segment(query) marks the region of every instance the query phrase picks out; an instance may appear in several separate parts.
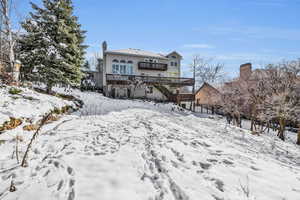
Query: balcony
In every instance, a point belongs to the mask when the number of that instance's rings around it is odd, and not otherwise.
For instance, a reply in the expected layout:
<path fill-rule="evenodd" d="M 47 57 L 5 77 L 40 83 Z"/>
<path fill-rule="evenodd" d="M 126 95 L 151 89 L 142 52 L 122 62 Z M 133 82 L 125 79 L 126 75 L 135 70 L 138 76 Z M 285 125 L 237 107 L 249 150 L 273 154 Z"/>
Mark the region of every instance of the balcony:
<path fill-rule="evenodd" d="M 153 70 L 166 71 L 168 68 L 168 64 L 160 63 L 144 62 L 139 62 L 138 65 L 138 69 L 145 70 Z"/>
<path fill-rule="evenodd" d="M 133 83 L 137 81 L 147 84 L 158 84 L 174 86 L 192 86 L 194 83 L 194 79 L 190 78 L 186 78 L 166 77 L 149 76 L 131 75 L 126 75 L 112 74 L 108 74 L 107 73 L 106 78 L 108 84 L 123 84 L 128 85 Z"/>

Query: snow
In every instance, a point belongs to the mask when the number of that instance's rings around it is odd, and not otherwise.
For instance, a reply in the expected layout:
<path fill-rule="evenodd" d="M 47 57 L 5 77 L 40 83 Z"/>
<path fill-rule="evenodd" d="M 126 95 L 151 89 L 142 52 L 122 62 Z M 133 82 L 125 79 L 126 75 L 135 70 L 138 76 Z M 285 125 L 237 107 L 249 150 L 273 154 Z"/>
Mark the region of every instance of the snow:
<path fill-rule="evenodd" d="M 298 200 L 300 196 L 300 148 L 291 142 L 283 142 L 269 135 L 254 136 L 247 130 L 226 125 L 224 119 L 217 118 L 212 119 L 181 110 L 172 104 L 159 104 L 137 100 L 117 100 L 104 97 L 100 94 L 73 91 L 72 94 L 82 99 L 85 104 L 81 110 L 44 127 L 38 139 L 34 142 L 27 168 L 21 168 L 16 165 L 16 158 L 12 159 L 12 153 L 15 148 L 15 140 L 7 140 L 0 146 L 0 200 L 54 199 L 69 200 L 75 199 L 130 200 L 200 200 L 255 200 Z M 20 155 L 23 155 L 31 133 L 16 130 L 6 133 L 14 135 L 16 131 L 25 139 L 20 144 Z M 16 184 L 17 192 L 7 192 L 12 179 Z"/>
<path fill-rule="evenodd" d="M 18 94 L 10 94 L 8 90 L 12 87 L 0 87 L 0 126 L 6 121 L 10 118 L 17 118 L 17 119 L 21 118 L 30 119 L 33 123 L 40 119 L 47 113 L 55 108 L 61 108 L 65 106 L 71 106 L 75 107 L 75 105 L 72 101 L 63 100 L 57 97 L 52 96 L 39 93 L 27 88 L 17 88 L 22 90 L 22 92 Z"/>

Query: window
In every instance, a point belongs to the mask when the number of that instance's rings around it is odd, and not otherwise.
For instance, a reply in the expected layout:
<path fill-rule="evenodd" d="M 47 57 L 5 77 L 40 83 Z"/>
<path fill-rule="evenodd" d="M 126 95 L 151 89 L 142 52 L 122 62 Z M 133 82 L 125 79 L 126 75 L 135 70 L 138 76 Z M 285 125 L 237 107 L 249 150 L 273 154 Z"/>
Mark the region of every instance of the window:
<path fill-rule="evenodd" d="M 126 61 L 125 60 L 121 60 L 120 63 L 126 63 Z"/>
<path fill-rule="evenodd" d="M 174 66 L 177 66 L 177 62 L 174 62 Z"/>
<path fill-rule="evenodd" d="M 120 74 L 126 74 L 126 65 L 120 65 Z"/>
<path fill-rule="evenodd" d="M 131 61 L 126 62 L 129 64 L 133 64 L 133 61 L 129 60 Z"/>
<path fill-rule="evenodd" d="M 171 66 L 174 66 L 174 62 L 171 62 Z"/>
<path fill-rule="evenodd" d="M 173 60 L 174 59 L 178 58 L 176 56 L 172 56 Z"/>
<path fill-rule="evenodd" d="M 131 75 L 133 74 L 133 66 L 134 65 L 131 64 L 127 65 L 126 70 L 126 74 Z"/>
<path fill-rule="evenodd" d="M 115 74 L 119 74 L 119 64 L 116 64 L 120 62 L 116 59 L 115 60 L 114 58 L 112 68 L 112 73 Z"/>
<path fill-rule="evenodd" d="M 119 74 L 119 65 L 117 64 L 113 64 L 113 66 L 112 70 L 113 74 Z"/>
<path fill-rule="evenodd" d="M 134 74 L 133 73 L 133 65 L 131 64 L 113 64 L 112 67 L 112 73 L 115 74 L 130 75 Z"/>

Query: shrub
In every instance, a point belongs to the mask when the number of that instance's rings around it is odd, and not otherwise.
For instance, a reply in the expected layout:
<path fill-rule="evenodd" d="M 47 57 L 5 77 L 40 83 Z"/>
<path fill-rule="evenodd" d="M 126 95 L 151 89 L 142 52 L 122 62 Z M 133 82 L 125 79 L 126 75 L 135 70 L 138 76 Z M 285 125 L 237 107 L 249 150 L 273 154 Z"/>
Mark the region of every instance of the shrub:
<path fill-rule="evenodd" d="M 17 88 L 12 87 L 11 89 L 10 87 L 9 93 L 13 95 L 19 94 L 23 91 Z"/>

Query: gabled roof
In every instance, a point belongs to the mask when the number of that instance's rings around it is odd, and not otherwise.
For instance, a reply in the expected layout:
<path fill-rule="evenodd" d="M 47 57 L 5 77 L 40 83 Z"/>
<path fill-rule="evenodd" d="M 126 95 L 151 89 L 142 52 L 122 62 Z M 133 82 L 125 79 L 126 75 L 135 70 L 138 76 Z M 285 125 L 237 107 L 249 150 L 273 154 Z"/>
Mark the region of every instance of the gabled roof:
<path fill-rule="evenodd" d="M 161 54 L 151 52 L 142 50 L 140 49 L 136 49 L 131 48 L 127 49 L 113 50 L 105 51 L 106 54 L 110 54 L 125 55 L 131 55 L 136 56 L 147 57 L 163 59 L 168 59 L 168 58 Z"/>
<path fill-rule="evenodd" d="M 201 87 L 197 90 L 195 94 L 196 94 L 201 91 L 204 87 L 208 87 L 212 89 L 218 93 L 220 93 L 216 88 L 206 82 L 204 82 Z"/>
<path fill-rule="evenodd" d="M 167 57 L 171 55 L 175 55 L 173 54 L 177 55 L 181 60 L 182 58 L 182 57 L 178 52 L 174 51 L 170 53 L 165 57 Z"/>

